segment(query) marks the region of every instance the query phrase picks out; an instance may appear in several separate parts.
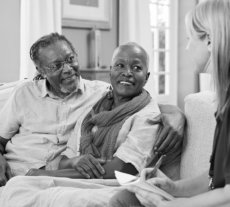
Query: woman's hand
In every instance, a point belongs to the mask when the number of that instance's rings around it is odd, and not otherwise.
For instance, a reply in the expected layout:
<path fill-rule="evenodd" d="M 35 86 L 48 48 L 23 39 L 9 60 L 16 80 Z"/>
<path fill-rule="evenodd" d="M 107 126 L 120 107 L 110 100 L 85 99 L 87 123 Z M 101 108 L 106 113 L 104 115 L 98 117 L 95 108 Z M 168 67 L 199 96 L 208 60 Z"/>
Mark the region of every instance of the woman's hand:
<path fill-rule="evenodd" d="M 169 193 L 170 194 L 175 196 L 178 190 L 177 187 L 176 183 L 166 176 L 162 171 L 158 170 L 157 169 L 155 176 L 154 174 L 154 178 L 147 179 L 149 174 L 151 173 L 154 168 L 144 168 L 141 173 L 140 180 L 141 178 L 141 182 L 146 182 L 152 185 L 156 186 Z"/>
<path fill-rule="evenodd" d="M 90 154 L 86 154 L 78 157 L 71 158 L 70 160 L 72 168 L 73 168 L 76 170 L 87 179 L 92 178 L 102 178 L 105 171 L 103 167 L 100 165 L 105 163 L 105 161 L 98 159 L 97 159 Z"/>
<path fill-rule="evenodd" d="M 163 173 L 159 170 L 156 171 L 156 173 L 153 178 L 148 179 L 148 175 L 151 173 L 152 175 L 152 170 L 155 168 L 146 168 L 142 170 L 139 183 L 135 185 L 131 185 L 126 187 L 129 191 L 135 193 L 136 197 L 137 197 L 141 204 L 147 207 L 149 206 L 166 207 L 169 203 L 169 202 L 165 200 L 165 198 L 155 193 L 150 190 L 154 186 L 156 186 L 167 192 L 173 196 L 176 190 L 176 184 Z"/>
<path fill-rule="evenodd" d="M 133 186 L 128 186 L 127 189 L 131 192 L 135 193 L 135 194 L 137 198 L 143 206 L 147 207 L 160 206 L 160 205 L 163 201 L 163 198 L 160 196 L 151 192 L 146 190 L 147 189 L 142 189 L 141 187 L 136 185 L 135 186 L 131 185 Z"/>
<path fill-rule="evenodd" d="M 162 178 L 166 178 L 167 176 L 160 170 L 158 168 L 155 174 L 152 174 L 152 172 L 154 169 L 154 167 L 150 168 L 144 168 L 141 172 L 140 179 L 143 181 L 150 179 L 149 178 L 153 178 L 157 177 Z M 151 177 L 150 176 L 151 174 Z"/>
<path fill-rule="evenodd" d="M 157 178 L 153 178 L 146 181 L 147 182 L 152 185 L 154 185 L 158 187 L 172 195 L 175 196 L 177 195 L 177 191 L 178 191 L 176 183 L 167 177 L 161 178 L 163 177 L 155 177 Z"/>
<path fill-rule="evenodd" d="M 184 198 L 179 198 L 181 199 L 175 198 L 174 200 L 170 201 L 165 200 L 165 198 L 149 190 L 145 187 L 143 187 L 147 185 L 145 183 L 144 185 L 140 183 L 139 185 L 131 185 L 126 187 L 129 191 L 135 193 L 136 196 L 142 205 L 146 207 L 185 207 L 183 206 L 187 203 L 183 200 L 187 200 Z M 148 188 L 155 183 L 157 183 L 155 185 L 161 186 L 163 190 L 167 191 L 168 192 L 173 192 L 175 188 L 175 184 L 172 183 L 174 182 L 169 180 L 171 179 L 165 178 L 160 178 L 156 180 L 156 178 L 152 178 L 154 179 L 150 179 L 147 181 L 139 181 L 142 182 L 146 182 L 149 184 Z"/>

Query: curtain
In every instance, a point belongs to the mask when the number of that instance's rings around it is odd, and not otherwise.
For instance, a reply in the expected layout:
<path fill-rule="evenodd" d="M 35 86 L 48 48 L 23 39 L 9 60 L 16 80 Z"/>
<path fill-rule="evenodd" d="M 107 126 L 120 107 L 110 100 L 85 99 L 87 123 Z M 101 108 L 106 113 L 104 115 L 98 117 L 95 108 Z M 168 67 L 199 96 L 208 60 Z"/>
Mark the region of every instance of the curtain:
<path fill-rule="evenodd" d="M 119 44 L 123 44 L 132 41 L 132 42 L 136 42 L 142 46 L 147 52 L 149 55 L 150 61 L 149 68 L 150 76 L 148 81 L 145 87 L 150 93 L 154 98 L 155 96 L 153 76 L 153 71 L 152 48 L 152 44 L 150 24 L 150 19 L 149 0 L 120 0 L 119 3 Z"/>
<path fill-rule="evenodd" d="M 21 21 L 20 30 L 20 79 L 29 78 L 33 78 L 36 72 L 35 66 L 31 60 L 29 54 L 29 50 L 32 44 L 39 38 L 44 35 L 48 34 L 52 32 L 56 32 L 61 33 L 61 0 L 21 0 L 21 16 L 20 23 Z"/>

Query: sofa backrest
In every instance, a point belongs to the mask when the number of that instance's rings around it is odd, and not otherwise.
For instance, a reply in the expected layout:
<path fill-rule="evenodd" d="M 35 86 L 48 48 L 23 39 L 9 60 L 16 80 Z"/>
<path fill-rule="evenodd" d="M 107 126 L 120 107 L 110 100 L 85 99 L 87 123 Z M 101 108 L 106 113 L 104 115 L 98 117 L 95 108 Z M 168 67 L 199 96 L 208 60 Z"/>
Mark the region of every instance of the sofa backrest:
<path fill-rule="evenodd" d="M 182 154 L 180 174 L 181 178 L 188 178 L 196 176 L 208 170 L 210 165 L 209 161 L 212 149 L 215 128 L 216 122 L 214 114 L 217 107 L 215 93 L 211 91 L 204 91 L 197 93 L 188 95 L 185 99 L 185 113 L 187 120 L 187 131 L 186 142 L 185 147 Z"/>
<path fill-rule="evenodd" d="M 5 103 L 6 101 L 9 97 L 15 87 L 16 86 L 21 83 L 27 81 L 25 80 L 20 80 L 18 81 L 6 83 L 0 86 L 0 111 L 1 109 Z"/>

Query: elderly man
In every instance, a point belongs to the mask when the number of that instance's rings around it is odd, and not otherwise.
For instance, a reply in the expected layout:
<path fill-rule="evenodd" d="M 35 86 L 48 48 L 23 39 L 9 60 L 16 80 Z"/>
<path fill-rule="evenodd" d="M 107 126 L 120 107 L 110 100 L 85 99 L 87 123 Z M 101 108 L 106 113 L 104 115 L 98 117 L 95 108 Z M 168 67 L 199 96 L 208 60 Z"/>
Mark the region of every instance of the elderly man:
<path fill-rule="evenodd" d="M 30 51 L 30 55 L 35 65 L 37 70 L 43 79 L 33 81 L 29 81 L 16 88 L 7 103 L 1 111 L 0 130 L 0 185 L 4 185 L 9 178 L 13 175 L 24 175 L 32 168 L 36 169 L 57 170 L 61 156 L 60 155 L 66 148 L 66 144 L 68 140 L 73 134 L 76 121 L 84 118 L 91 108 L 102 96 L 107 89 L 108 84 L 98 81 L 91 81 L 85 80 L 80 77 L 77 54 L 71 43 L 62 35 L 54 33 L 43 37 L 33 44 Z M 181 140 L 179 141 L 170 135 L 170 130 L 169 137 L 165 136 L 165 132 L 162 133 L 162 137 L 158 143 L 162 144 L 158 149 L 166 150 L 168 145 L 173 150 L 181 144 Z M 181 113 L 176 113 L 181 118 Z M 179 134 L 183 131 L 179 129 Z M 180 127 L 184 124 L 179 123 Z"/>

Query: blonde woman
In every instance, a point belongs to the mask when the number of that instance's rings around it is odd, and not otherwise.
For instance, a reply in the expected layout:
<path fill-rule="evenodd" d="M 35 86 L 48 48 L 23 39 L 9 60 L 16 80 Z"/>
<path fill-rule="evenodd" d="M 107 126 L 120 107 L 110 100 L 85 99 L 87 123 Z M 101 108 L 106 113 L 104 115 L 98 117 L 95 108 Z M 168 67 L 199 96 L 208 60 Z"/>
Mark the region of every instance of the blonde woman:
<path fill-rule="evenodd" d="M 211 163 L 209 172 L 205 172 L 200 176 L 196 178 L 187 180 L 173 181 L 168 178 L 154 178 L 147 181 L 158 186 L 177 198 L 172 201 L 164 201 L 158 196 L 137 187 L 129 188 L 129 190 L 135 194 L 139 204 L 134 206 L 180 207 L 225 207 L 230 206 L 230 119 L 230 37 L 230 0 L 207 0 L 197 5 L 186 17 L 186 26 L 189 39 L 187 49 L 190 50 L 197 64 L 201 67 L 205 65 L 210 58 L 213 69 L 213 73 L 217 92 L 218 108 L 216 114 L 217 125 L 214 137 L 213 151 L 211 156 L 210 163 Z M 121 206 L 131 206 L 120 204 L 123 202 L 117 197 L 112 200 L 113 206 L 116 206 L 115 202 Z"/>

